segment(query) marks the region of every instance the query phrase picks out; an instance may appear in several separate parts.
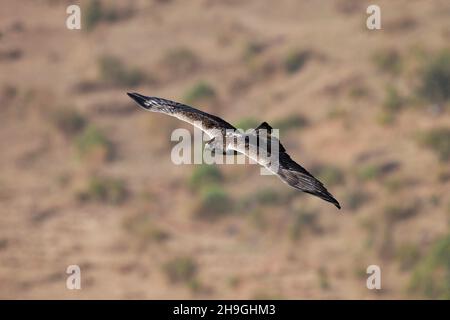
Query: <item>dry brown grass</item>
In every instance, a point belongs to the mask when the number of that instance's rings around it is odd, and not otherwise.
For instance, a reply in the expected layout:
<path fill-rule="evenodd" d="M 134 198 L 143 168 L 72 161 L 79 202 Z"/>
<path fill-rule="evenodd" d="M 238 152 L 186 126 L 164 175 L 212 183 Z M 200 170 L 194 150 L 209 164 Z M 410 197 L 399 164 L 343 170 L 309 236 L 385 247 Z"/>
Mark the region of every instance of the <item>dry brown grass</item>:
<path fill-rule="evenodd" d="M 0 39 L 5 49 L 0 50 L 0 248 L 0 298 L 292 298 L 376 298 L 448 297 L 448 289 L 440 284 L 448 240 L 449 212 L 448 131 L 450 119 L 445 83 L 436 93 L 428 84 L 447 76 L 427 57 L 439 57 L 448 47 L 448 1 L 380 1 L 385 21 L 382 32 L 365 30 L 365 2 L 351 0 L 302 2 L 291 0 L 279 5 L 260 1 L 193 1 L 188 7 L 181 1 L 133 1 L 123 6 L 104 0 L 100 19 L 94 16 L 89 33 L 64 29 L 65 1 L 29 2 L 11 1 L 0 10 Z M 280 127 L 281 139 L 293 158 L 310 170 L 316 168 L 343 208 L 340 213 L 327 203 L 290 189 L 275 177 L 260 176 L 257 166 L 219 166 L 221 179 L 214 180 L 215 194 L 192 187 L 189 182 L 197 167 L 173 165 L 170 159 L 170 132 L 183 125 L 179 121 L 138 109 L 125 93 L 130 90 L 180 101 L 186 100 L 207 111 L 248 126 L 266 121 Z M 382 265 L 384 290 L 379 295 L 365 289 L 365 268 L 372 263 Z M 77 263 L 82 267 L 83 290 L 76 292 L 63 289 L 66 266 Z M 192 210 L 199 210 L 207 216 L 219 201 L 227 206 L 218 219 L 197 219 Z M 99 64 L 100 57 L 115 57 L 111 60 Z M 81 190 L 85 202 L 76 197 Z"/>

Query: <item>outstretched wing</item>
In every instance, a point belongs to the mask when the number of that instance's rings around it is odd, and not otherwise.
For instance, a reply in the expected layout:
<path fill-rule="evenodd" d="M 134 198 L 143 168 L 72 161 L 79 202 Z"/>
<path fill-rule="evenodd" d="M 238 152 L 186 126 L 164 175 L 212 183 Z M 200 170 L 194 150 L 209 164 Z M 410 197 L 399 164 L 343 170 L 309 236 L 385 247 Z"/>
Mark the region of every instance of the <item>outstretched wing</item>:
<path fill-rule="evenodd" d="M 236 129 L 232 125 L 220 118 L 184 104 L 161 98 L 145 96 L 137 93 L 127 93 L 129 97 L 136 101 L 138 105 L 145 109 L 150 111 L 164 113 L 189 123 L 197 127 L 206 133 L 212 138 L 220 134 L 224 134 L 227 129 L 232 130 Z"/>
<path fill-rule="evenodd" d="M 126 93 L 143 108 L 150 111 L 164 113 L 189 123 L 199 128 L 213 138 L 219 135 L 225 136 L 226 130 L 236 130 L 232 125 L 220 118 L 189 106 L 169 100 L 161 98 L 144 96 L 137 93 Z M 290 158 L 283 146 L 279 142 L 279 169 L 276 173 L 282 181 L 295 188 L 319 197 L 326 201 L 330 202 L 340 209 L 340 206 L 336 199 L 330 194 L 320 181 L 315 178 L 305 169 Z M 268 139 L 274 139 L 270 135 L 272 128 L 265 122 L 255 129 L 256 134 L 259 135 L 259 130 L 267 130 L 268 135 Z M 250 154 L 244 150 L 237 148 L 235 150 L 243 153 L 252 158 L 265 167 L 267 163 L 264 163 L 255 155 Z"/>
<path fill-rule="evenodd" d="M 266 145 L 270 159 L 262 157 L 249 149 L 247 143 L 244 147 L 244 144 L 232 146 L 230 148 L 239 152 L 243 153 L 250 158 L 254 160 L 275 174 L 284 182 L 292 187 L 316 196 L 326 201 L 333 203 L 337 208 L 341 208 L 338 202 L 328 191 L 323 184 L 304 168 L 293 160 L 291 158 L 286 152 L 285 148 L 277 138 L 272 136 L 272 132 L 273 128 L 265 122 L 254 129 L 255 134 L 259 137 L 261 130 L 265 130 L 263 136 L 267 137 L 267 140 L 263 139 L 262 145 Z M 276 171 L 269 164 L 273 161 L 270 148 L 273 142 L 278 143 L 278 170 Z M 265 146 L 260 146 L 258 142 L 258 148 L 262 148 Z"/>
<path fill-rule="evenodd" d="M 337 208 L 341 208 L 339 203 L 328 191 L 321 182 L 317 179 L 304 168 L 293 160 L 291 158 L 286 152 L 279 152 L 279 168 L 277 174 L 281 180 L 291 186 L 304 192 L 309 193 L 318 197 L 326 201 L 333 203 Z"/>

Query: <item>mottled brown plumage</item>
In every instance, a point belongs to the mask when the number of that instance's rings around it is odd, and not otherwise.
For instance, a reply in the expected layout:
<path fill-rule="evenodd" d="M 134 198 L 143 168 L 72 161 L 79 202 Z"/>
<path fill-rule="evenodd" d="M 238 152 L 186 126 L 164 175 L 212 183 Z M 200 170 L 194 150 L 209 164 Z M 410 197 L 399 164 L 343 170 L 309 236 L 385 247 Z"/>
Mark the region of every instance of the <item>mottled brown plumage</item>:
<path fill-rule="evenodd" d="M 340 209 L 340 205 L 336 199 L 328 192 L 324 185 L 305 169 L 297 163 L 287 154 L 285 149 L 278 139 L 272 136 L 272 127 L 265 122 L 248 134 L 237 131 L 235 127 L 218 117 L 186 105 L 162 98 L 144 96 L 137 93 L 128 93 L 128 95 L 140 105 L 144 109 L 154 112 L 161 112 L 192 124 L 207 133 L 211 138 L 210 143 L 214 148 L 224 151 L 233 150 L 244 154 L 257 162 L 279 177 L 282 181 L 292 187 L 319 197 L 324 200 L 333 203 L 336 207 Z M 277 157 L 274 159 L 270 149 L 265 152 L 260 152 L 259 141 L 263 141 L 267 149 L 274 142 L 278 148 Z M 249 137 L 254 137 L 257 145 L 256 148 L 250 148 Z M 228 143 L 227 138 L 232 138 L 233 143 Z M 262 131 L 268 135 L 262 135 Z"/>

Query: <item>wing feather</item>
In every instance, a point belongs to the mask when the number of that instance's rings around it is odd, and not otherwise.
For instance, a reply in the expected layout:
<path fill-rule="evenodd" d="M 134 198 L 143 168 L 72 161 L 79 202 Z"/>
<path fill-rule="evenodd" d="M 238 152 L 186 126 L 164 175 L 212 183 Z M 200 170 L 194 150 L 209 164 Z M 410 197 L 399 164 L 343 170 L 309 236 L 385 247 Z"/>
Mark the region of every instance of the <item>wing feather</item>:
<path fill-rule="evenodd" d="M 294 188 L 313 195 L 334 204 L 337 208 L 341 208 L 339 203 L 328 191 L 323 184 L 304 168 L 296 162 L 292 160 L 288 153 L 286 153 L 284 148 L 278 140 L 280 147 L 278 151 L 278 169 L 276 172 L 270 164 L 273 159 L 269 162 L 267 158 L 260 157 L 256 154 L 252 153 L 247 149 L 243 150 L 242 146 L 230 145 L 227 148 L 244 154 L 279 177 L 285 183 Z M 269 139 L 277 139 L 274 136 Z M 268 142 L 269 147 L 272 144 Z M 259 149 L 262 146 L 258 146 Z"/>
<path fill-rule="evenodd" d="M 291 158 L 287 153 L 281 152 L 279 155 L 279 169 L 277 173 L 276 173 L 282 181 L 286 183 L 292 187 L 298 189 L 302 191 L 316 196 L 335 205 L 339 209 L 341 208 L 339 203 L 329 192 L 322 183 L 304 168 L 293 160 Z"/>
<path fill-rule="evenodd" d="M 212 137 L 216 136 L 220 134 L 225 134 L 225 130 L 234 130 L 235 128 L 230 124 L 221 118 L 210 114 L 187 105 L 170 100 L 161 98 L 144 96 L 137 93 L 129 93 L 127 94 L 143 108 L 147 110 L 166 114 L 177 118 L 193 125 L 199 128 Z"/>

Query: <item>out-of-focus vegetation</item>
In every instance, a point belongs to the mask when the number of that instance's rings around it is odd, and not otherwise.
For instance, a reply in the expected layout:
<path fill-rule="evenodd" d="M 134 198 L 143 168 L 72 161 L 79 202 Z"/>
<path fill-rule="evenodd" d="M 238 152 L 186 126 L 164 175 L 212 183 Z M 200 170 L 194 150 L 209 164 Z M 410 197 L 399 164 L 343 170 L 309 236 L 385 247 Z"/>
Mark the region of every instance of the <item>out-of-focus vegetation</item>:
<path fill-rule="evenodd" d="M 223 181 L 223 176 L 220 170 L 214 165 L 208 165 L 204 164 L 196 167 L 193 172 L 190 178 L 189 183 L 190 187 L 195 190 L 198 190 L 202 188 L 206 188 L 210 186 L 210 185 L 219 184 Z"/>
<path fill-rule="evenodd" d="M 87 122 L 86 118 L 80 113 L 76 109 L 64 107 L 65 108 L 59 108 L 52 113 L 51 118 L 56 128 L 60 130 L 63 134 L 67 136 L 71 136 L 75 134 L 80 132 L 85 126 Z"/>
<path fill-rule="evenodd" d="M 445 162 L 450 159 L 450 128 L 434 128 L 420 134 L 419 137 L 419 142 L 423 145 L 432 150 L 436 153 L 440 160 Z"/>
<path fill-rule="evenodd" d="M 263 188 L 256 190 L 252 197 L 255 203 L 263 205 L 273 205 L 280 204 L 283 200 L 283 196 L 271 188 Z"/>
<path fill-rule="evenodd" d="M 161 228 L 157 225 L 154 218 L 152 218 L 150 214 L 146 212 L 142 212 L 144 213 L 135 214 L 128 216 L 123 219 L 123 225 L 126 231 L 136 238 L 144 244 L 154 242 L 159 243 L 169 239 L 170 235 L 168 232 Z"/>
<path fill-rule="evenodd" d="M 214 88 L 209 83 L 204 81 L 200 81 L 188 90 L 185 95 L 184 100 L 185 102 L 189 104 L 193 104 L 206 99 L 210 100 L 216 97 L 216 92 Z"/>
<path fill-rule="evenodd" d="M 300 210 L 294 212 L 293 222 L 290 224 L 289 235 L 292 240 L 298 240 L 302 236 L 305 231 L 310 230 L 316 232 L 320 232 L 321 228 L 317 220 L 317 213 L 309 210 Z"/>
<path fill-rule="evenodd" d="M 212 220 L 231 212 L 233 205 L 232 200 L 226 191 L 221 187 L 217 185 L 213 185 L 208 188 L 203 189 L 200 195 L 200 200 L 196 207 L 194 212 L 196 217 L 205 219 Z"/>
<path fill-rule="evenodd" d="M 107 160 L 111 159 L 113 155 L 113 150 L 112 143 L 110 142 L 102 131 L 93 125 L 90 125 L 83 130 L 75 139 L 75 143 L 78 153 L 81 158 L 95 157 L 99 157 L 100 159 Z"/>
<path fill-rule="evenodd" d="M 244 52 L 244 60 L 248 61 L 249 62 L 265 50 L 265 44 L 259 41 L 251 41 L 247 43 L 246 44 Z"/>
<path fill-rule="evenodd" d="M 132 14 L 131 9 L 119 9 L 114 7 L 108 6 L 104 6 L 100 0 L 89 0 L 87 4 L 83 11 L 83 28 L 89 32 L 96 28 L 99 23 L 104 22 L 113 23 L 118 21 L 122 19 L 129 18 Z"/>
<path fill-rule="evenodd" d="M 296 129 L 305 127 L 308 123 L 308 122 L 304 116 L 296 114 L 285 118 L 274 121 L 273 125 L 272 126 L 273 128 L 278 129 L 282 131 L 287 131 L 292 129 Z"/>
<path fill-rule="evenodd" d="M 361 167 L 357 170 L 357 176 L 360 180 L 364 181 L 368 181 L 377 179 L 381 175 L 381 171 L 379 166 L 374 164 L 369 164 Z"/>
<path fill-rule="evenodd" d="M 402 68 L 401 57 L 397 50 L 389 49 L 384 50 L 380 51 L 373 55 L 373 60 L 377 68 L 382 71 L 395 75 L 398 75 L 401 71 Z"/>
<path fill-rule="evenodd" d="M 450 51 L 447 50 L 440 53 L 428 61 L 428 62 L 423 71 L 421 78 L 421 86 L 418 90 L 424 98 L 433 103 L 446 103 L 450 98 Z"/>
<path fill-rule="evenodd" d="M 422 293 L 429 298 L 434 299 L 450 299 L 450 281 L 447 280 L 450 278 L 450 236 L 448 235 L 441 239 L 437 240 L 425 257 L 420 262 L 415 269 L 411 279 L 410 288 L 415 291 Z"/>
<path fill-rule="evenodd" d="M 88 182 L 86 188 L 78 193 L 78 199 L 82 201 L 97 201 L 112 204 L 120 204 L 126 199 L 127 195 L 127 190 L 123 180 L 114 178 L 106 177 L 91 177 Z"/>
<path fill-rule="evenodd" d="M 250 117 L 247 117 L 240 120 L 234 124 L 236 128 L 241 129 L 245 131 L 247 130 L 256 128 L 259 124 L 258 120 L 255 119 Z"/>
<path fill-rule="evenodd" d="M 165 55 L 163 59 L 163 65 L 164 63 L 171 72 L 176 75 L 184 75 L 194 71 L 200 64 L 200 60 L 198 56 L 190 49 L 185 47 L 179 47 L 168 50 Z"/>
<path fill-rule="evenodd" d="M 344 174 L 340 168 L 333 166 L 323 166 L 316 170 L 319 178 L 324 184 L 328 186 L 332 186 L 343 183 L 345 178 L 344 179 Z"/>
<path fill-rule="evenodd" d="M 144 82 L 149 80 L 148 76 L 136 68 L 128 69 L 121 60 L 116 57 L 108 55 L 104 55 L 98 60 L 98 64 L 101 81 L 107 84 L 118 86 L 122 86 L 133 87 L 143 83 Z"/>
<path fill-rule="evenodd" d="M 30 2 L 10 1 L 7 10 L 0 10 L 0 115 L 0 148 L 4 151 L 0 160 L 0 260 L 9 261 L 0 265 L 0 298 L 70 298 L 75 292 L 63 291 L 53 275 L 61 272 L 61 258 L 79 263 L 84 273 L 83 290 L 76 293 L 80 298 L 155 299 L 222 298 L 342 298 L 448 298 L 448 228 L 450 221 L 450 199 L 447 191 L 450 183 L 449 48 L 450 31 L 444 3 L 407 2 L 408 12 L 399 10 L 407 1 L 383 1 L 383 32 L 368 31 L 360 18 L 366 15 L 363 1 L 310 2 L 307 6 L 298 1 L 277 4 L 277 10 L 253 0 L 238 5 L 235 1 L 195 1 L 187 5 L 180 1 L 142 1 L 82 0 L 82 32 L 67 30 L 60 20 L 66 6 L 63 1 Z M 175 165 L 170 161 L 172 144 L 170 138 L 174 129 L 192 127 L 174 118 L 142 111 L 125 94 L 129 91 L 185 102 L 217 116 L 242 129 L 253 129 L 264 121 L 280 132 L 281 140 L 291 157 L 319 179 L 343 206 L 339 212 L 332 204 L 283 184 L 276 176 L 260 176 L 258 165 Z M 367 265 L 380 264 L 383 274 L 382 290 L 366 290 Z"/>
<path fill-rule="evenodd" d="M 413 244 L 408 243 L 400 246 L 399 247 L 396 251 L 396 258 L 398 259 L 400 266 L 401 269 L 405 271 L 411 270 L 420 260 L 420 254 L 421 256 L 420 250 L 418 246 Z"/>
<path fill-rule="evenodd" d="M 163 265 L 163 270 L 167 277 L 170 282 L 177 283 L 188 283 L 194 280 L 198 272 L 198 268 L 197 264 L 194 259 L 188 256 L 180 256 L 172 258 Z"/>
<path fill-rule="evenodd" d="M 309 51 L 305 50 L 300 50 L 296 49 L 298 50 L 293 50 L 288 53 L 284 60 L 284 67 L 287 73 L 293 74 L 294 73 L 300 70 L 305 64 L 309 58 L 310 58 L 311 54 Z"/>
<path fill-rule="evenodd" d="M 362 190 L 358 189 L 354 190 L 351 190 L 347 192 L 344 198 L 344 202 L 346 206 L 349 210 L 356 210 L 358 209 L 366 203 L 370 198 L 368 194 Z"/>

